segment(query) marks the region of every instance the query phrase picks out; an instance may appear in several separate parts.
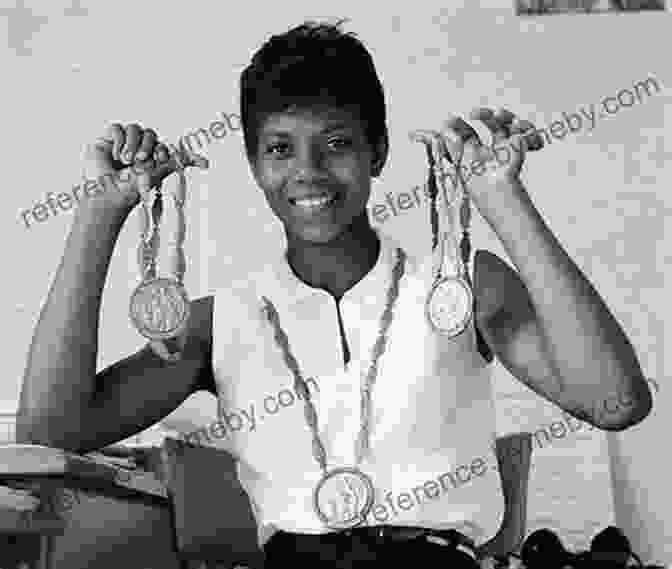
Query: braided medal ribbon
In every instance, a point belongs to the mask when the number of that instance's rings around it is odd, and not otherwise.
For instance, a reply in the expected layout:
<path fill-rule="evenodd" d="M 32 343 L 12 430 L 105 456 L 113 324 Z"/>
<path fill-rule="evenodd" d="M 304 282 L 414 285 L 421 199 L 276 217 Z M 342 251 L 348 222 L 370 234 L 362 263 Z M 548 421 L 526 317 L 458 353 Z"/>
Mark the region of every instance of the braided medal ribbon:
<path fill-rule="evenodd" d="M 450 338 L 454 338 L 463 332 L 473 318 L 473 294 L 468 273 L 468 265 L 471 248 L 469 232 L 471 213 L 469 197 L 466 191 L 455 183 L 450 192 L 446 186 L 446 178 L 452 179 L 445 170 L 444 160 L 449 159 L 440 132 L 425 130 L 411 132 L 411 140 L 425 144 L 428 163 L 428 187 L 430 198 L 430 222 L 432 233 L 432 251 L 434 255 L 433 282 L 425 304 L 426 315 L 430 324 L 435 331 Z M 437 197 L 440 185 L 445 211 L 444 216 L 439 216 Z M 462 227 L 462 237 L 458 246 L 457 237 L 458 227 Z M 460 179 L 459 168 L 455 167 L 455 180 Z M 456 219 L 456 206 L 459 202 L 459 219 Z"/>
<path fill-rule="evenodd" d="M 166 253 L 162 263 L 162 268 L 167 276 L 159 277 L 157 271 L 157 260 L 161 239 L 160 231 L 164 208 L 164 200 L 160 183 L 154 192 L 149 188 L 149 176 L 139 176 L 138 181 L 142 204 L 139 209 L 140 237 L 138 248 L 138 263 L 141 281 L 132 294 L 130 299 L 129 312 L 131 321 L 141 335 L 150 340 L 167 340 L 178 337 L 186 328 L 190 314 L 190 302 L 183 283 L 183 279 L 186 268 L 186 261 L 183 249 L 186 232 L 184 209 L 187 183 L 184 171 L 185 166 L 196 165 L 207 168 L 207 160 L 201 157 L 193 157 L 176 152 L 173 157 L 178 166 L 176 173 L 178 177 L 177 183 L 169 192 L 174 207 L 176 224 L 174 230 L 162 241 Z"/>
<path fill-rule="evenodd" d="M 326 527 L 337 530 L 349 529 L 364 523 L 373 506 L 375 493 L 373 480 L 358 467 L 370 449 L 370 431 L 372 392 L 377 378 L 379 361 L 386 349 L 389 329 L 393 319 L 394 310 L 399 293 L 400 283 L 405 271 L 406 255 L 401 249 L 397 249 L 397 258 L 388 290 L 385 306 L 381 316 L 376 340 L 372 348 L 368 366 L 362 370 L 360 389 L 360 430 L 355 443 L 355 461 L 352 467 L 327 468 L 326 450 L 319 433 L 317 412 L 298 362 L 292 351 L 287 334 L 281 324 L 278 312 L 272 302 L 267 297 L 262 297 L 265 314 L 274 332 L 274 341 L 282 354 L 285 364 L 294 377 L 294 389 L 304 401 L 304 413 L 307 425 L 311 432 L 313 457 L 323 473 L 313 491 L 313 506 L 315 514 Z"/>

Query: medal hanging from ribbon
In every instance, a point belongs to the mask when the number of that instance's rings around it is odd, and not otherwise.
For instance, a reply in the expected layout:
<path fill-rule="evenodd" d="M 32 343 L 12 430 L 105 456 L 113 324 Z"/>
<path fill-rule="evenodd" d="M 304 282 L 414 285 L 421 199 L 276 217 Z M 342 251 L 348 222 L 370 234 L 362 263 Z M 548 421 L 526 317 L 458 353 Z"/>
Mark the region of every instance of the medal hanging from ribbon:
<path fill-rule="evenodd" d="M 454 167 L 454 178 L 447 174 L 445 160 L 449 158 L 439 132 L 421 130 L 411 133 L 412 140 L 425 143 L 428 165 L 428 187 L 430 199 L 430 223 L 432 231 L 433 279 L 425 307 L 428 320 L 434 330 L 451 338 L 456 337 L 464 331 L 473 318 L 473 294 L 469 277 L 468 266 L 471 250 L 469 230 L 471 215 L 470 201 L 460 174 L 459 164 Z M 457 227 L 462 227 L 461 240 L 458 247 L 457 237 L 458 231 Z M 443 215 L 439 215 L 439 201 L 444 209 Z M 447 179 L 451 179 L 451 189 L 446 188 Z M 439 188 L 441 192 L 441 200 L 438 200 Z"/>
<path fill-rule="evenodd" d="M 323 473 L 313 492 L 313 508 L 316 515 L 325 526 L 337 530 L 347 529 L 363 524 L 374 504 L 375 491 L 373 481 L 358 466 L 369 450 L 372 407 L 372 392 L 377 377 L 379 361 L 386 348 L 388 331 L 392 321 L 394 307 L 399 293 L 400 282 L 405 270 L 405 255 L 401 249 L 397 249 L 397 257 L 383 312 L 381 316 L 377 339 L 371 351 L 370 364 L 362 375 L 360 387 L 360 430 L 355 445 L 354 466 L 328 469 L 325 447 L 319 435 L 317 412 L 297 361 L 292 352 L 287 335 L 281 325 L 277 311 L 271 301 L 262 296 L 267 319 L 273 328 L 275 341 L 282 353 L 286 365 L 294 377 L 294 388 L 299 398 L 303 398 L 306 422 L 312 433 L 313 456 Z"/>
<path fill-rule="evenodd" d="M 185 215 L 183 210 L 186 197 L 186 179 L 183 160 L 175 153 L 174 158 L 178 165 L 177 175 L 179 180 L 169 193 L 175 214 L 175 222 L 172 232 L 165 236 L 161 236 L 161 227 L 165 209 L 164 197 L 159 184 L 153 192 L 149 185 L 149 176 L 140 176 L 138 180 L 141 203 L 139 210 L 140 232 L 140 241 L 138 247 L 138 262 L 141 281 L 131 295 L 129 311 L 132 322 L 141 335 L 153 341 L 162 341 L 167 344 L 180 336 L 186 328 L 190 313 L 190 304 L 183 282 L 186 264 L 183 248 L 186 231 Z M 179 360 L 180 354 L 179 349 L 172 353 L 165 351 L 158 352 L 161 357 L 170 361 Z M 157 264 L 160 246 L 164 248 L 165 254 L 160 267 L 166 276 L 159 277 Z"/>

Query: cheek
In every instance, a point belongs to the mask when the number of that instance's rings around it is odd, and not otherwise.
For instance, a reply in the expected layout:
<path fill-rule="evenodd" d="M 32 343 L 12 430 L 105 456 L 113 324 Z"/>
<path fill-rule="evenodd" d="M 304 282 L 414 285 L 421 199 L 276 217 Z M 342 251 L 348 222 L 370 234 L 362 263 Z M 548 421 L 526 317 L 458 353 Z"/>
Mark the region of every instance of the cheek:
<path fill-rule="evenodd" d="M 266 175 L 258 180 L 260 185 L 264 190 L 266 194 L 273 195 L 277 194 L 282 187 L 284 182 L 283 178 L 276 176 Z"/>
<path fill-rule="evenodd" d="M 282 193 L 279 185 L 270 184 L 263 186 L 263 190 L 265 198 L 268 204 L 275 213 L 277 215 L 281 215 L 284 205 L 281 199 Z"/>
<path fill-rule="evenodd" d="M 338 160 L 334 160 L 330 165 L 330 170 L 343 180 L 347 180 L 352 183 L 359 183 L 363 179 L 368 178 L 370 173 L 369 168 L 369 162 L 360 156 L 351 156 Z"/>
<path fill-rule="evenodd" d="M 370 171 L 367 169 L 363 169 L 358 172 L 358 175 L 355 183 L 358 189 L 357 194 L 361 201 L 367 201 L 370 195 L 371 191 L 371 180 Z"/>
<path fill-rule="evenodd" d="M 267 198 L 274 199 L 277 197 L 285 183 L 286 178 L 284 173 L 276 169 L 267 168 L 257 172 L 255 177 L 257 185 L 263 190 Z"/>
<path fill-rule="evenodd" d="M 359 161 L 349 161 L 338 164 L 334 164 L 331 168 L 331 171 L 334 176 L 342 185 L 347 186 L 351 194 L 359 195 L 367 192 L 370 188 L 370 170 L 368 165 Z"/>

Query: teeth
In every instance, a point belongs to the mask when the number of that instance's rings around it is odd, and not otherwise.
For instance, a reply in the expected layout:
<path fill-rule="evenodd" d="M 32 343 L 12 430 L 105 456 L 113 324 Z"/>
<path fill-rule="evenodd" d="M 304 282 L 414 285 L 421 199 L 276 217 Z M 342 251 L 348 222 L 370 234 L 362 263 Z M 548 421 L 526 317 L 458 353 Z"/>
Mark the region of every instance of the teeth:
<path fill-rule="evenodd" d="M 318 198 L 309 198 L 293 200 L 291 201 L 296 205 L 308 208 L 318 208 L 323 207 L 329 204 L 334 201 L 334 197 L 325 196 Z"/>

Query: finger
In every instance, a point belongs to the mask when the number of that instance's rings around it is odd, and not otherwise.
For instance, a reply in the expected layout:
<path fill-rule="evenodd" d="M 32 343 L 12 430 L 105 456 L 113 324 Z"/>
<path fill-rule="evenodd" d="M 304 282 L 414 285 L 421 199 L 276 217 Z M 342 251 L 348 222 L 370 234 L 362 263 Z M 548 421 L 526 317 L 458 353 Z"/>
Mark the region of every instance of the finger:
<path fill-rule="evenodd" d="M 495 118 L 504 128 L 509 129 L 511 125 L 516 118 L 515 114 L 508 110 L 501 107 L 495 114 Z"/>
<path fill-rule="evenodd" d="M 151 129 L 145 129 L 143 133 L 138 151 L 135 157 L 137 160 L 142 161 L 146 160 L 153 155 L 153 151 L 158 137 L 156 132 Z"/>
<path fill-rule="evenodd" d="M 531 121 L 520 119 L 515 119 L 511 125 L 510 130 L 512 134 L 521 134 L 531 129 L 534 129 L 534 125 Z"/>
<path fill-rule="evenodd" d="M 517 120 L 512 127 L 512 134 L 521 134 L 527 150 L 532 151 L 540 150 L 544 145 L 544 140 L 542 135 L 531 121 L 523 120 Z"/>
<path fill-rule="evenodd" d="M 431 145 L 433 140 L 437 133 L 433 131 L 425 129 L 419 129 L 409 133 L 409 136 L 412 141 L 424 143 L 426 145 Z"/>
<path fill-rule="evenodd" d="M 472 143 L 481 144 L 478 134 L 475 129 L 460 117 L 455 115 L 451 115 L 443 122 L 443 132 L 448 131 L 457 134 L 461 141 L 465 143 L 468 141 Z"/>
<path fill-rule="evenodd" d="M 125 141 L 125 133 L 122 125 L 116 122 L 106 129 L 105 139 L 109 139 L 112 143 L 112 159 L 118 162 L 121 162 L 121 150 Z"/>
<path fill-rule="evenodd" d="M 166 161 L 170 158 L 170 152 L 166 144 L 160 143 L 156 145 L 154 152 L 154 158 L 157 163 L 160 164 Z"/>
<path fill-rule="evenodd" d="M 545 144 L 544 139 L 540 132 L 536 128 L 525 133 L 522 138 L 524 142 L 526 149 L 530 151 L 534 151 L 539 150 L 543 148 Z"/>
<path fill-rule="evenodd" d="M 192 151 L 185 148 L 181 143 L 178 147 L 173 146 L 174 152 L 170 154 L 170 159 L 176 163 L 178 167 L 196 167 L 205 169 L 209 168 L 209 161 L 204 157 Z"/>
<path fill-rule="evenodd" d="M 86 150 L 87 154 L 87 157 L 92 156 L 96 158 L 103 156 L 107 157 L 112 155 L 114 143 L 111 139 L 102 136 L 97 138 L 95 142 L 87 146 Z"/>
<path fill-rule="evenodd" d="M 125 128 L 126 139 L 121 153 L 122 161 L 128 165 L 132 164 L 139 145 L 141 141 L 142 128 L 137 124 L 130 124 Z"/>
<path fill-rule="evenodd" d="M 502 123 L 497 117 L 494 111 L 488 108 L 476 108 L 470 114 L 470 118 L 481 121 L 490 132 L 493 138 L 493 144 L 497 144 L 508 137 L 510 133 L 506 124 Z"/>
<path fill-rule="evenodd" d="M 184 168 L 193 167 L 207 168 L 209 165 L 208 160 L 197 155 L 180 156 L 178 157 L 174 155 L 167 160 L 156 166 L 156 167 L 151 173 L 151 181 L 153 185 L 158 183 L 168 176 Z"/>

